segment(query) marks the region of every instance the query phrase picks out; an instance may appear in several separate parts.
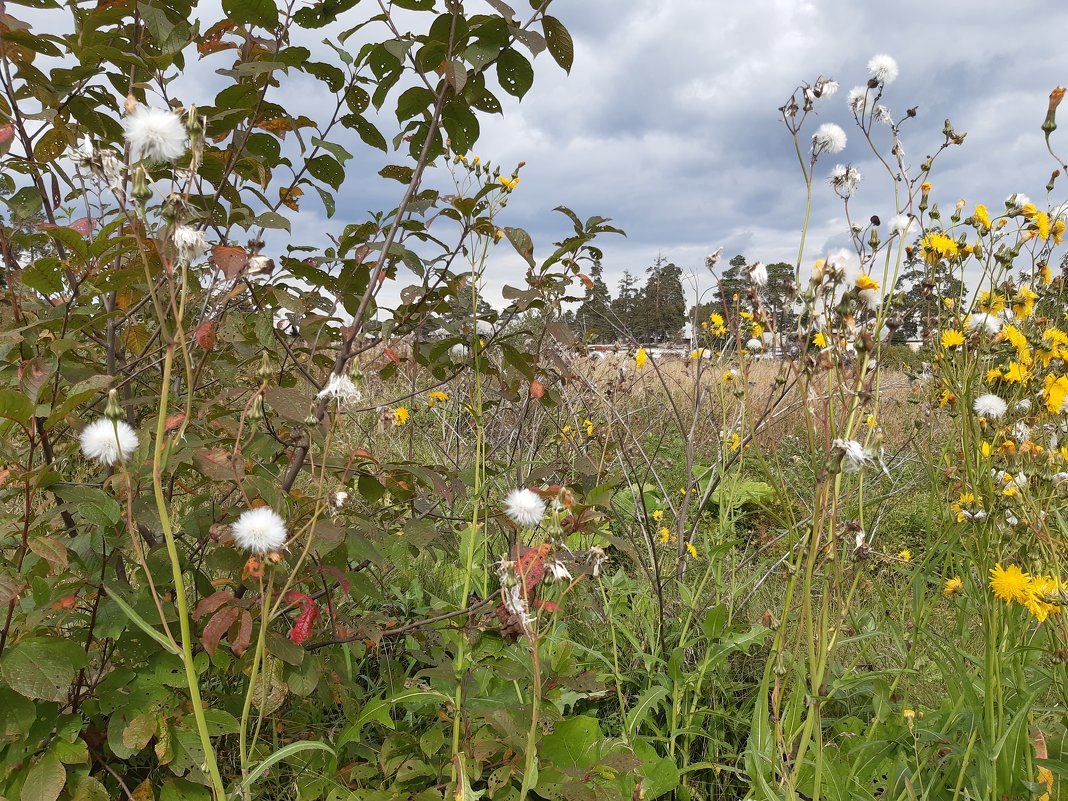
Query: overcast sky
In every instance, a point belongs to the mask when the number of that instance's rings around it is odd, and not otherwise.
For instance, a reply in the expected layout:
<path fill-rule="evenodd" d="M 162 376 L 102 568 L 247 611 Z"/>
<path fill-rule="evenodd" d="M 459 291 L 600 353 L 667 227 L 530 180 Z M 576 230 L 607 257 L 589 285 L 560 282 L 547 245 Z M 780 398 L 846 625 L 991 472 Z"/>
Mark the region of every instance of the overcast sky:
<path fill-rule="evenodd" d="M 777 110 L 800 82 L 830 75 L 842 85 L 837 95 L 819 104 L 808 134 L 822 121 L 839 122 L 849 135 L 847 150 L 819 165 L 807 260 L 845 243 L 842 205 L 825 181 L 836 160 L 857 165 L 865 179 L 851 207 L 856 219 L 893 214 L 891 183 L 856 130 L 846 100 L 849 88 L 867 81 L 867 62 L 875 53 L 888 53 L 899 62 L 900 76 L 883 98 L 896 118 L 915 105 L 919 115 L 903 129 L 903 145 L 913 170 L 941 144 L 944 118 L 968 134 L 965 145 L 942 155 L 933 176 L 934 199 L 947 209 L 960 197 L 996 208 L 1015 190 L 1041 199 L 1054 164 L 1045 150 L 1040 128 L 1051 88 L 1068 82 L 1063 36 L 1068 5 L 1021 2 L 1010 11 L 1000 2 L 940 3 L 918 0 L 872 3 L 851 0 L 724 2 L 704 0 L 555 0 L 553 8 L 575 36 L 575 65 L 568 77 L 543 53 L 536 61 L 535 86 L 522 102 L 506 104 L 504 115 L 485 122 L 478 152 L 505 165 L 526 160 L 521 183 L 510 202 L 505 222 L 530 229 L 540 253 L 564 230 L 551 208 L 564 203 L 584 217 L 596 213 L 613 219 L 628 235 L 603 239 L 605 276 L 612 291 L 623 269 L 642 273 L 660 252 L 685 270 L 704 274 L 704 255 L 723 245 L 725 258 L 741 252 L 750 259 L 795 261 L 803 211 L 804 187 L 791 142 Z M 522 280 L 521 262 L 501 248 L 488 276 L 487 294 L 495 300 L 501 284 Z"/>

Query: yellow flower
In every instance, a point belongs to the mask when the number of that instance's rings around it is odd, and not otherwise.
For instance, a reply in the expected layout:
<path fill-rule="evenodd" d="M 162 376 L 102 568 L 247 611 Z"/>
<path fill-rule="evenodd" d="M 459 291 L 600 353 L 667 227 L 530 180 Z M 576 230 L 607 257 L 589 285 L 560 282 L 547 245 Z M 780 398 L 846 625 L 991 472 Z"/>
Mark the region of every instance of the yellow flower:
<path fill-rule="evenodd" d="M 591 420 L 587 418 L 583 422 L 583 426 L 585 427 L 586 431 L 588 437 L 592 437 L 594 428 L 593 424 Z"/>
<path fill-rule="evenodd" d="M 949 349 L 962 346 L 966 342 L 962 332 L 955 329 L 950 329 L 943 332 L 941 338 L 941 342 L 943 349 Z"/>
<path fill-rule="evenodd" d="M 872 430 L 877 427 L 877 420 L 874 414 L 869 414 L 866 419 L 866 425 L 868 429 Z"/>
<path fill-rule="evenodd" d="M 726 331 L 723 317 L 717 313 L 712 313 L 709 318 L 709 323 L 711 327 L 711 334 L 718 336 L 722 336 Z"/>
<path fill-rule="evenodd" d="M 724 383 L 729 383 L 733 381 L 736 377 L 734 371 L 728 369 L 722 374 L 721 379 Z"/>
<path fill-rule="evenodd" d="M 705 348 L 697 348 L 691 352 L 690 357 L 693 360 L 697 360 L 703 358 L 705 353 Z"/>
<path fill-rule="evenodd" d="M 438 391 L 432 391 L 428 393 L 428 406 L 432 407 L 437 403 L 444 403 L 448 401 L 449 397 L 446 392 Z"/>
<path fill-rule="evenodd" d="M 1031 579 L 1028 596 L 1024 604 L 1035 618 L 1041 623 L 1051 614 L 1058 614 L 1061 610 L 1061 606 L 1055 601 L 1059 601 L 1062 593 L 1061 583 L 1057 578 L 1048 576 L 1036 576 Z"/>
<path fill-rule="evenodd" d="M 498 228 L 495 232 L 495 238 L 498 240 L 502 239 L 505 235 L 503 230 Z"/>
<path fill-rule="evenodd" d="M 1051 234 L 1056 245 L 1061 244 L 1065 233 L 1066 225 L 1064 221 L 1060 219 L 1053 222 L 1051 229 Z M 1048 266 L 1045 267 L 1048 274 Z M 1049 281 L 1047 278 L 1047 284 Z"/>
<path fill-rule="evenodd" d="M 1050 801 L 1054 782 L 1054 777 L 1049 768 L 1043 767 L 1038 767 L 1037 783 L 1045 785 L 1047 789 L 1045 793 L 1039 798 L 1039 801 Z"/>
<path fill-rule="evenodd" d="M 866 273 L 862 273 L 857 276 L 856 285 L 859 290 L 877 290 L 880 285 Z"/>
<path fill-rule="evenodd" d="M 564 426 L 561 430 L 560 435 L 561 439 L 565 441 L 569 441 L 574 439 L 575 433 L 572 427 L 569 424 Z"/>
<path fill-rule="evenodd" d="M 1034 307 L 1034 302 L 1038 295 L 1027 286 L 1022 286 L 1015 295 L 1013 301 L 1013 311 L 1017 318 L 1022 319 L 1026 319 L 1033 313 Z"/>
<path fill-rule="evenodd" d="M 921 191 L 925 194 L 929 193 L 932 188 L 931 182 L 923 182 L 921 185 Z"/>
<path fill-rule="evenodd" d="M 1013 325 L 1004 325 L 998 336 L 999 340 L 1007 341 L 1016 349 L 1019 360 L 1026 365 L 1031 364 L 1033 360 L 1031 354 L 1030 345 L 1027 340 L 1026 335 Z"/>
<path fill-rule="evenodd" d="M 911 562 L 911 553 L 909 549 L 903 549 L 898 553 L 897 558 L 902 561 L 907 562 Z"/>
<path fill-rule="evenodd" d="M 981 448 L 981 453 L 984 458 L 988 458 L 991 456 L 992 450 L 991 446 L 989 442 L 983 441 Z"/>
<path fill-rule="evenodd" d="M 1048 214 L 1044 212 L 1037 212 L 1033 217 L 1039 237 L 1044 241 L 1049 239 L 1051 231 L 1050 228 L 1050 222 Z"/>
<path fill-rule="evenodd" d="M 519 177 L 508 178 L 502 175 L 498 179 L 502 186 L 509 191 L 514 190 L 519 181 Z"/>
<path fill-rule="evenodd" d="M 1015 601 L 1024 605 L 1029 595 L 1030 577 L 1017 566 L 1012 564 L 1006 569 L 998 562 L 990 572 L 990 581 L 989 585 L 995 596 L 1007 603 Z"/>
<path fill-rule="evenodd" d="M 648 357 L 645 348 L 640 346 L 635 355 L 635 365 L 638 370 L 642 369 L 648 361 Z"/>
<path fill-rule="evenodd" d="M 1066 399 L 1068 399 L 1068 376 L 1054 377 L 1054 374 L 1050 373 L 1045 378 L 1043 395 L 1048 411 L 1054 414 L 1059 414 L 1064 408 Z"/>
<path fill-rule="evenodd" d="M 1048 327 L 1043 333 L 1043 339 L 1048 339 L 1052 344 L 1061 346 L 1068 345 L 1068 333 L 1065 332 L 1055 327 Z"/>
<path fill-rule="evenodd" d="M 1037 208 L 1031 203 L 1027 203 L 1022 207 L 1021 212 L 1024 217 L 1028 219 L 1034 218 L 1038 213 Z"/>
<path fill-rule="evenodd" d="M 393 422 L 396 427 L 402 426 L 409 422 L 410 418 L 410 412 L 408 408 L 401 406 L 392 410 L 392 416 Z"/>
<path fill-rule="evenodd" d="M 658 530 L 658 539 L 660 544 L 665 544 L 669 542 L 671 535 L 669 529 L 666 527 L 660 527 Z"/>
<path fill-rule="evenodd" d="M 1005 299 L 1001 294 L 989 291 L 985 291 L 978 296 L 977 300 L 977 304 L 980 310 L 993 315 L 998 315 L 1005 307 Z"/>
<path fill-rule="evenodd" d="M 989 384 L 997 380 L 1004 378 L 1004 375 L 999 368 L 995 367 L 990 369 L 986 372 L 985 379 Z"/>
<path fill-rule="evenodd" d="M 737 451 L 740 446 L 741 442 L 741 438 L 737 432 L 732 433 L 730 441 L 729 448 L 731 452 Z"/>
<path fill-rule="evenodd" d="M 982 203 L 976 206 L 974 215 L 976 222 L 980 224 L 983 228 L 988 230 L 991 226 L 991 222 L 987 208 Z"/>
<path fill-rule="evenodd" d="M 902 710 L 902 716 L 905 722 L 911 727 L 915 720 L 916 716 L 915 710 L 908 708 Z"/>
<path fill-rule="evenodd" d="M 963 592 L 963 582 L 959 576 L 955 576 L 946 580 L 943 587 L 943 595 L 946 597 L 951 597 Z"/>
<path fill-rule="evenodd" d="M 685 496 L 687 493 L 687 489 L 685 488 L 680 488 L 679 491 L 680 495 L 681 495 Z"/>
<path fill-rule="evenodd" d="M 692 543 L 688 542 L 685 545 L 686 549 L 692 559 L 698 559 L 698 553 L 695 547 Z"/>
<path fill-rule="evenodd" d="M 764 328 L 758 323 L 754 323 L 751 330 L 751 337 L 758 339 L 762 337 L 764 332 Z"/>
<path fill-rule="evenodd" d="M 947 310 L 951 310 L 955 307 L 956 299 L 951 297 L 944 297 L 943 300 L 943 305 Z"/>
<path fill-rule="evenodd" d="M 817 332 L 813 338 L 813 342 L 817 347 L 822 348 L 826 348 L 828 344 L 827 338 L 823 332 Z"/>
<path fill-rule="evenodd" d="M 971 520 L 975 517 L 975 510 L 982 510 L 982 500 L 969 492 L 962 492 L 957 501 L 951 505 L 951 510 L 955 515 L 958 523 L 962 523 L 966 521 Z"/>
<path fill-rule="evenodd" d="M 753 320 L 754 316 L 752 312 L 744 311 L 740 311 L 739 313 L 742 318 L 748 320 Z"/>
<path fill-rule="evenodd" d="M 664 516 L 664 511 L 659 509 L 653 511 L 651 517 L 655 522 L 659 522 L 663 520 Z"/>
<path fill-rule="evenodd" d="M 1027 368 L 1018 362 L 1015 361 L 1010 363 L 1002 378 L 1008 383 L 1017 383 L 1022 384 L 1026 383 L 1029 378 L 1029 372 Z"/>
<path fill-rule="evenodd" d="M 952 392 L 948 390 L 944 390 L 940 396 L 939 401 L 939 406 L 943 408 L 948 405 L 955 404 L 957 400 L 957 396 Z"/>
<path fill-rule="evenodd" d="M 955 258 L 959 252 L 959 247 L 956 241 L 944 233 L 935 231 L 927 234 L 921 240 L 921 248 L 923 252 L 925 261 L 929 264 L 933 265 L 944 259 L 949 260 Z"/>

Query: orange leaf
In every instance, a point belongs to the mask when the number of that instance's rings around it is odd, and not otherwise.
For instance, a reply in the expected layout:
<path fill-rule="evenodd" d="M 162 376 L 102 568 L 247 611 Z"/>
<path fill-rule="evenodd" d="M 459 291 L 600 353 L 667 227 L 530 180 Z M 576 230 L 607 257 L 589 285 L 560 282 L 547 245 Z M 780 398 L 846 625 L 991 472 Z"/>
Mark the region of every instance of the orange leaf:
<path fill-rule="evenodd" d="M 225 33 L 235 30 L 237 26 L 235 22 L 225 19 L 214 24 L 197 39 L 197 51 L 203 56 L 225 49 L 237 48 L 237 44 L 230 42 L 222 42 L 221 38 Z"/>
<path fill-rule="evenodd" d="M 399 365 L 401 362 L 399 358 L 392 349 L 387 345 L 384 350 L 386 356 L 395 364 Z"/>
<path fill-rule="evenodd" d="M 217 269 L 221 270 L 227 279 L 234 279 L 244 270 L 248 262 L 249 254 L 241 247 L 222 245 L 218 245 L 212 248 L 211 261 Z"/>
<path fill-rule="evenodd" d="M 540 381 L 536 380 L 531 382 L 530 389 L 530 395 L 536 399 L 542 399 L 545 393 L 545 387 Z"/>
<path fill-rule="evenodd" d="M 213 348 L 216 340 L 215 322 L 211 320 L 206 320 L 197 326 L 194 333 L 194 336 L 197 342 L 204 350 L 209 351 Z"/>
<path fill-rule="evenodd" d="M 166 432 L 176 429 L 182 425 L 186 418 L 185 413 L 176 413 L 166 418 L 164 424 Z"/>
<path fill-rule="evenodd" d="M 290 188 L 280 187 L 279 192 L 280 199 L 284 205 L 293 210 L 299 210 L 298 200 L 304 193 L 300 187 L 294 187 Z"/>

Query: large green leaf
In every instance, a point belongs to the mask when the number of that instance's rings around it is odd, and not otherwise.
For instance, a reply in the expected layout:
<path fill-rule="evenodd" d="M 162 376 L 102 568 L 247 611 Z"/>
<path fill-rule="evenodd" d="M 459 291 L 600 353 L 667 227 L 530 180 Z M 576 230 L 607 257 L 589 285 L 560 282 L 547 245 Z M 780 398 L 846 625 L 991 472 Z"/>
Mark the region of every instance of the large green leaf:
<path fill-rule="evenodd" d="M 66 784 L 66 769 L 55 754 L 46 753 L 39 761 L 30 768 L 23 785 L 20 797 L 21 801 L 56 801 Z"/>
<path fill-rule="evenodd" d="M 0 677 L 15 691 L 29 699 L 63 702 L 67 700 L 70 686 L 78 672 L 86 663 L 86 655 L 82 647 L 72 641 L 41 637 L 35 637 L 23 640 L 8 650 L 0 661 Z"/>

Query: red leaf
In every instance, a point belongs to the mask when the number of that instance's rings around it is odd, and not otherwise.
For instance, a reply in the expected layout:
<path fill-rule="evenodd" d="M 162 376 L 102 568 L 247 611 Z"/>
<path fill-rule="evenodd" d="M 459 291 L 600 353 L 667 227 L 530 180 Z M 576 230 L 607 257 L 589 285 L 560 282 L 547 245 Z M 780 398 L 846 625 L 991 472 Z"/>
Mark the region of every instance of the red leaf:
<path fill-rule="evenodd" d="M 248 263 L 249 254 L 242 248 L 234 246 L 218 245 L 212 248 L 211 261 L 217 269 L 221 270 L 227 279 L 233 279 L 239 276 Z"/>
<path fill-rule="evenodd" d="M 209 351 L 213 348 L 216 340 L 215 322 L 211 320 L 206 320 L 197 326 L 194 333 L 194 336 L 197 342 L 204 350 Z"/>
<path fill-rule="evenodd" d="M 220 641 L 234 622 L 236 622 L 241 612 L 239 608 L 233 605 L 224 607 L 213 615 L 205 627 L 201 639 L 202 644 L 209 655 L 214 656 Z"/>
<path fill-rule="evenodd" d="M 15 133 L 15 127 L 11 122 L 0 126 L 0 156 L 6 155 L 12 145 Z"/>
<path fill-rule="evenodd" d="M 92 235 L 96 222 L 95 218 L 87 217 L 82 217 L 70 223 L 69 228 L 75 231 L 82 236 L 87 238 Z"/>
<path fill-rule="evenodd" d="M 195 609 L 193 615 L 193 620 L 198 620 L 204 616 L 216 611 L 226 603 L 234 599 L 234 596 L 229 592 L 220 590 L 207 597 L 200 600 Z"/>
<path fill-rule="evenodd" d="M 395 364 L 400 365 L 400 360 L 392 349 L 387 345 L 384 350 L 385 355 Z"/>
<path fill-rule="evenodd" d="M 238 625 L 238 631 L 230 637 L 232 652 L 239 657 L 244 653 L 250 643 L 252 630 L 252 617 L 248 611 L 242 610 Z"/>
<path fill-rule="evenodd" d="M 547 601 L 539 599 L 535 599 L 533 603 L 534 607 L 552 613 L 557 612 L 561 609 L 558 603 L 551 601 Z"/>
<path fill-rule="evenodd" d="M 184 413 L 177 413 L 168 417 L 164 422 L 164 429 L 166 433 L 177 428 L 185 421 L 186 417 Z"/>
<path fill-rule="evenodd" d="M 286 600 L 291 603 L 299 603 L 303 606 L 303 610 L 297 618 L 289 633 L 290 640 L 298 645 L 303 645 L 311 636 L 312 626 L 320 614 L 319 610 L 311 596 L 291 590 L 286 596 Z"/>
<path fill-rule="evenodd" d="M 536 380 L 531 382 L 530 389 L 530 395 L 536 399 L 542 399 L 545 393 L 545 387 L 540 381 Z"/>
<path fill-rule="evenodd" d="M 527 596 L 530 596 L 533 591 L 542 579 L 545 571 L 544 563 L 552 547 L 548 542 L 534 548 L 526 550 L 517 561 L 515 568 L 516 575 L 524 579 Z"/>

